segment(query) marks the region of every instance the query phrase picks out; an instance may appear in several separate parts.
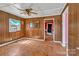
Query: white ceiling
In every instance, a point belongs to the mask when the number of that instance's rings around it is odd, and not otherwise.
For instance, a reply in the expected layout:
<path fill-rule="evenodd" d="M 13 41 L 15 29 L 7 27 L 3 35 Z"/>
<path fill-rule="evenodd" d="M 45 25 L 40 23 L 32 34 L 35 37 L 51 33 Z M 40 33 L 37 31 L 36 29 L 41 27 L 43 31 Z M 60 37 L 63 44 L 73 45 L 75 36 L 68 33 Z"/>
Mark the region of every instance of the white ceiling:
<path fill-rule="evenodd" d="M 0 3 L 0 10 L 10 13 L 23 18 L 27 18 L 40 17 L 47 16 L 60 15 L 64 7 L 65 7 L 66 3 Z M 14 7 L 18 7 L 19 9 L 23 9 L 23 10 L 30 7 L 34 9 L 32 10 L 35 11 L 37 13 L 39 14 L 34 15 L 36 14 L 33 14 L 30 16 L 22 14 L 20 14 L 24 11 L 21 11 Z"/>

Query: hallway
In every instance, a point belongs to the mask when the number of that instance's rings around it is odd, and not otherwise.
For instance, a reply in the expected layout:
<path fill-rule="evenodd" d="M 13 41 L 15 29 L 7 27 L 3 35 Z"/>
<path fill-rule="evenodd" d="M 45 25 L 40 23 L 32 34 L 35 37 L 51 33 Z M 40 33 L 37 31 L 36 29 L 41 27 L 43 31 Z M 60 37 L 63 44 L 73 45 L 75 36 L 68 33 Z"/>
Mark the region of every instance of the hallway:
<path fill-rule="evenodd" d="M 59 55 L 57 56 L 62 56 L 66 55 L 65 47 L 64 49 L 60 44 L 56 43 L 54 43 L 51 41 L 41 41 L 28 39 L 24 38 L 24 39 L 11 44 L 1 47 L 0 48 L 0 52 L 1 50 L 0 55 L 9 56 L 54 56 Z"/>

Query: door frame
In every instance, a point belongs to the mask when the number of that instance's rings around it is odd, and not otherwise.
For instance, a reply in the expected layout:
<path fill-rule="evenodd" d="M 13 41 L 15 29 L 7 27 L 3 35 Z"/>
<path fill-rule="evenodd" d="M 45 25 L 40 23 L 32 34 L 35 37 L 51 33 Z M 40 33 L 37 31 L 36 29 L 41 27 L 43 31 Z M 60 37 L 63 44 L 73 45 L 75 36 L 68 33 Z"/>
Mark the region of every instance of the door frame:
<path fill-rule="evenodd" d="M 54 20 L 54 18 L 48 18 L 46 19 L 45 17 L 44 22 L 44 42 L 45 40 L 45 21 L 48 20 Z M 54 40 L 54 36 L 52 34 L 52 37 Z M 52 25 L 53 27 L 53 24 Z M 47 26 L 48 26 L 48 25 L 47 24 Z M 53 40 L 52 40 L 52 41 L 53 41 Z"/>

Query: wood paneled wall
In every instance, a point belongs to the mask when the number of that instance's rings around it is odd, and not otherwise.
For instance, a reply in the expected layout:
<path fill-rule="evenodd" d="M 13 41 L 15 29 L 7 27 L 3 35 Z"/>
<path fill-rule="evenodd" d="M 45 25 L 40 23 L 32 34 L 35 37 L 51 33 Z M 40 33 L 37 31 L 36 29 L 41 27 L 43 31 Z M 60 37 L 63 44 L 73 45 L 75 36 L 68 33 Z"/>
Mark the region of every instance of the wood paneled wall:
<path fill-rule="evenodd" d="M 35 38 L 39 38 L 44 40 L 44 18 L 49 18 L 52 16 L 48 17 L 34 18 L 27 19 L 23 19 L 19 17 L 13 15 L 2 11 L 0 11 L 0 24 L 1 22 L 0 27 L 0 43 L 2 43 L 6 42 L 20 38 L 26 36 L 24 37 L 31 38 L 29 37 Z M 9 30 L 9 18 L 14 18 L 12 19 L 20 20 L 22 24 L 21 25 L 21 31 L 15 32 L 10 33 Z M 57 29 L 56 32 L 55 40 L 57 41 L 61 41 L 61 33 L 60 35 L 61 31 L 61 27 L 60 29 L 61 23 L 60 19 L 61 21 L 61 17 L 59 16 L 54 16 L 55 20 L 55 24 L 59 27 L 55 28 Z M 38 28 L 34 28 L 36 29 L 29 28 L 28 24 L 31 22 L 37 22 L 35 21 L 39 21 L 39 26 L 41 27 Z"/>
<path fill-rule="evenodd" d="M 54 16 L 54 25 L 55 31 L 54 29 L 55 33 L 54 32 L 55 35 L 55 41 L 62 41 L 62 21 L 61 16 L 57 15 L 59 16 Z"/>
<path fill-rule="evenodd" d="M 79 4 L 78 2 L 76 7 L 77 9 L 76 13 L 77 11 L 77 40 L 76 43 L 77 41 L 76 48 L 76 55 L 78 55 L 79 57 Z"/>
<path fill-rule="evenodd" d="M 77 31 L 79 31 L 78 27 L 79 21 L 79 15 L 78 17 L 79 13 L 79 4 L 75 3 L 68 3 L 62 13 L 63 13 L 67 6 L 68 6 L 68 55 L 75 56 L 75 55 L 79 55 L 79 49 L 76 48 L 79 47 L 79 41 L 78 36 L 79 38 L 78 34 L 79 32 Z"/>
<path fill-rule="evenodd" d="M 44 18 L 33 18 L 31 19 L 26 19 L 26 37 L 29 38 L 37 38 L 44 39 Z M 39 28 L 30 28 L 30 26 L 29 25 L 31 21 L 33 23 L 36 22 L 39 21 Z"/>
<path fill-rule="evenodd" d="M 24 28 L 23 30 L 24 26 L 24 19 L 21 18 L 8 13 L 1 11 L 0 12 L 0 43 L 8 42 L 9 41 L 14 40 L 18 38 L 20 38 L 24 36 Z M 11 32 L 13 33 L 9 32 L 9 18 L 13 18 L 14 19 L 22 21 L 21 22 L 21 31 L 15 32 Z"/>
<path fill-rule="evenodd" d="M 26 19 L 26 37 L 28 38 L 33 37 L 34 38 L 36 36 L 40 36 L 41 39 L 44 39 L 44 28 L 45 30 L 44 25 L 44 19 L 48 18 L 46 19 L 50 18 L 49 19 L 53 17 L 51 15 L 50 17 L 46 17 L 42 18 L 44 17 L 38 18 Z M 54 19 L 55 25 L 55 41 L 62 41 L 62 23 L 61 16 L 57 15 L 58 16 L 54 16 L 54 18 L 55 20 Z M 40 28 L 34 29 L 29 28 L 29 25 L 27 25 L 31 22 L 37 22 L 35 21 L 40 21 Z"/>
<path fill-rule="evenodd" d="M 68 30 L 69 28 L 68 38 L 69 36 L 68 41 L 68 45 L 69 53 L 68 51 L 69 55 L 78 55 L 79 57 L 79 4 L 77 3 L 70 3 L 72 4 L 68 4 L 69 10 L 69 26 Z"/>

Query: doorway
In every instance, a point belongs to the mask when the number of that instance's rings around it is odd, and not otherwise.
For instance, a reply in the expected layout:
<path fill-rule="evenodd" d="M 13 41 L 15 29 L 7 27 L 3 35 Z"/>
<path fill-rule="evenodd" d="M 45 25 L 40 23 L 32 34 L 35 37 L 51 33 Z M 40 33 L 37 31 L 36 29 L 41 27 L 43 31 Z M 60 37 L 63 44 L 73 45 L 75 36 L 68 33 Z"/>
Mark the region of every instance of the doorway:
<path fill-rule="evenodd" d="M 46 18 L 45 23 L 45 41 L 53 41 L 53 29 L 52 31 L 53 27 L 53 20 L 51 19 L 52 20 L 47 20 Z"/>
<path fill-rule="evenodd" d="M 47 31 L 48 33 L 52 33 L 52 24 L 49 24 L 48 22 L 48 27 Z"/>

